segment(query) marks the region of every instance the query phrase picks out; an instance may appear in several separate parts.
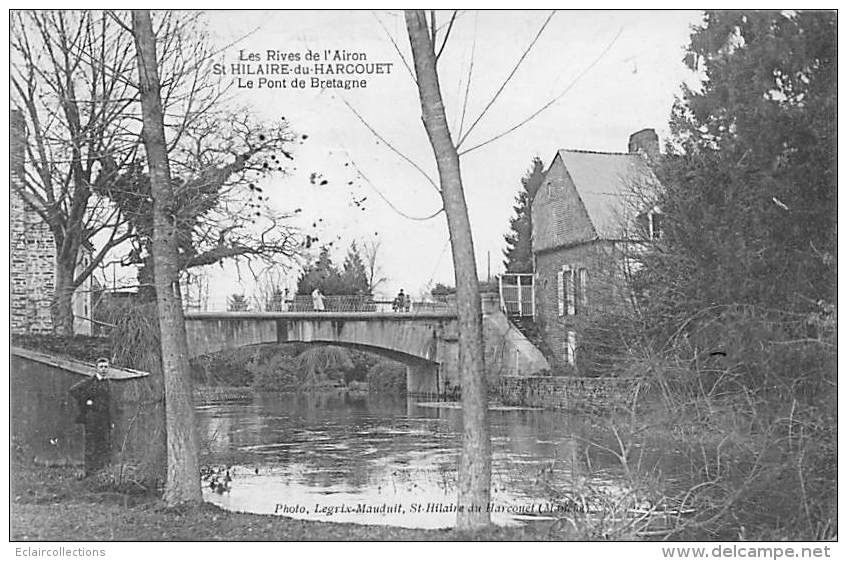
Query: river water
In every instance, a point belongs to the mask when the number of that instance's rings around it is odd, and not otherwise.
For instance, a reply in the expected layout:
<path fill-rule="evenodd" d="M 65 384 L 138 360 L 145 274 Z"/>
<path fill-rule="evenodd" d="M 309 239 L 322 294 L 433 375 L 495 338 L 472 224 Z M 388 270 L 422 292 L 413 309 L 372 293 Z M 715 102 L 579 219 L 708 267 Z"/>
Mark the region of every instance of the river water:
<path fill-rule="evenodd" d="M 221 472 L 205 479 L 205 499 L 227 510 L 282 515 L 303 519 L 390 525 L 414 528 L 445 528 L 455 525 L 457 465 L 461 443 L 462 419 L 460 408 L 421 406 L 411 399 L 385 396 L 267 394 L 245 401 L 210 401 L 196 407 L 205 465 Z M 561 510 L 564 497 L 583 495 L 585 490 L 610 496 L 627 492 L 627 480 L 619 460 L 607 448 L 614 449 L 614 442 L 608 439 L 608 419 L 603 416 L 523 409 L 492 410 L 490 416 L 492 443 L 492 502 L 478 507 L 490 509 L 493 522 L 509 526 L 552 517 Z M 656 449 L 641 460 L 659 465 L 662 455 Z M 231 479 L 225 486 L 225 471 L 228 466 Z M 211 489 L 211 479 L 220 482 L 216 489 Z"/>

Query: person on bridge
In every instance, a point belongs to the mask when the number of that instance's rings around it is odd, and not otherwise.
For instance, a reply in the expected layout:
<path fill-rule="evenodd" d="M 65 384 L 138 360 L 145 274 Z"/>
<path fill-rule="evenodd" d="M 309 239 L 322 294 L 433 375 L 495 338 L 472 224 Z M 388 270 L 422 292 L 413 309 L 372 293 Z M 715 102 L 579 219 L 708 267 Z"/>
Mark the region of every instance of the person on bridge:
<path fill-rule="evenodd" d="M 110 442 L 110 434 L 112 426 L 110 408 L 110 385 L 107 377 L 109 366 L 109 359 L 101 358 L 97 360 L 95 375 L 87 378 L 73 385 L 69 390 L 70 395 L 77 401 L 79 413 L 75 422 L 84 425 L 84 468 L 85 476 L 91 475 L 104 467 L 109 463 L 111 447 Z"/>
<path fill-rule="evenodd" d="M 315 288 L 312 293 L 313 305 L 313 309 L 316 311 L 325 311 L 324 297 L 319 289 Z"/>
<path fill-rule="evenodd" d="M 402 288 L 399 292 L 395 299 L 394 299 L 392 307 L 394 311 L 398 312 L 402 312 L 405 307 L 406 297 Z"/>

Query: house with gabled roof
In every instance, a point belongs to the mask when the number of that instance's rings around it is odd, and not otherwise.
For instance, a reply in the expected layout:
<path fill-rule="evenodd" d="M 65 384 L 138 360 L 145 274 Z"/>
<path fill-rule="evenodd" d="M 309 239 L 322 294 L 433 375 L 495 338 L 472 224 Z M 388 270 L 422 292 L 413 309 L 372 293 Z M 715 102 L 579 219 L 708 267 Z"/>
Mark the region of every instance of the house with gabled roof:
<path fill-rule="evenodd" d="M 658 137 L 653 129 L 645 129 L 630 136 L 628 153 L 616 153 L 561 149 L 554 157 L 532 202 L 532 246 L 534 262 L 535 306 L 535 322 L 553 356 L 548 357 L 555 366 L 580 368 L 580 331 L 593 314 L 631 305 L 631 296 L 627 287 L 628 256 L 649 238 L 658 238 L 661 234 L 661 215 L 657 208 L 645 209 L 635 194 L 659 186 L 649 162 L 659 154 Z"/>

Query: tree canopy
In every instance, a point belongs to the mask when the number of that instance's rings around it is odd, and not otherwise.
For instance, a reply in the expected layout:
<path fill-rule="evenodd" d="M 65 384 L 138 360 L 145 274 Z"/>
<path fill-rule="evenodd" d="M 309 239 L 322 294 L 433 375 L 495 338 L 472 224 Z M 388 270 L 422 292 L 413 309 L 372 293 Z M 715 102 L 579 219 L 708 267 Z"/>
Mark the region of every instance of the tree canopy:
<path fill-rule="evenodd" d="M 364 261 L 355 241 L 353 241 L 346 256 L 341 273 L 341 277 L 346 288 L 353 291 L 352 294 L 369 294 L 372 288 L 368 280 L 369 276 Z"/>
<path fill-rule="evenodd" d="M 704 24 L 693 30 L 685 61 L 693 69 L 703 71 L 704 79 L 700 89 L 685 88 L 672 113 L 672 141 L 659 171 L 664 188 L 656 200 L 665 216 L 663 238 L 657 250 L 648 254 L 637 280 L 650 296 L 648 302 L 655 317 L 682 317 L 710 307 L 750 305 L 799 313 L 822 313 L 834 302 L 836 241 L 836 18 L 833 12 L 758 12 L 723 11 L 706 13 Z"/>
<path fill-rule="evenodd" d="M 537 156 L 533 158 L 531 166 L 521 179 L 521 189 L 515 199 L 514 210 L 515 214 L 510 220 L 510 231 L 505 235 L 506 247 L 504 251 L 506 273 L 533 273 L 533 266 L 531 241 L 532 229 L 532 201 L 542 181 L 544 173 L 544 165 L 541 159 Z"/>
<path fill-rule="evenodd" d="M 281 160 L 293 158 L 286 148 L 294 139 L 287 123 L 259 124 L 248 115 L 229 116 L 222 125 L 211 126 L 211 121 L 222 117 L 221 112 L 195 117 L 194 126 L 181 131 L 182 143 L 178 143 L 170 154 L 183 172 L 182 176 L 172 180 L 175 197 L 175 214 L 181 270 L 218 263 L 226 259 L 257 259 L 268 264 L 276 262 L 280 257 L 291 257 L 299 251 L 298 238 L 286 222 L 291 215 L 272 211 L 269 205 L 270 198 L 257 183 L 265 175 L 287 171 Z M 96 185 L 94 191 L 107 197 L 127 217 L 132 229 L 132 247 L 121 263 L 127 265 L 139 265 L 140 292 L 146 293 L 151 285 L 150 253 L 153 201 L 150 195 L 150 179 L 142 162 L 133 162 L 111 171 L 112 182 Z M 115 164 L 107 159 L 107 169 Z"/>
<path fill-rule="evenodd" d="M 50 228 L 56 249 L 55 286 L 51 308 L 55 330 L 69 335 L 73 328 L 72 293 L 116 251 L 131 245 L 121 264 L 141 265 L 139 285 L 153 293 L 149 259 L 153 206 L 147 161 L 143 155 L 139 81 L 132 35 L 124 21 L 128 14 L 96 10 L 69 10 L 65 11 L 18 11 L 11 15 L 11 105 L 25 125 L 26 154 L 22 178 L 11 186 Z M 180 269 L 216 263 L 224 259 L 259 259 L 269 263 L 297 252 L 299 244 L 286 222 L 287 215 L 270 211 L 269 198 L 256 184 L 261 177 L 272 172 L 283 173 L 293 156 L 288 148 L 296 140 L 285 119 L 259 124 L 245 107 L 233 107 L 220 83 L 207 71 L 215 53 L 200 13 L 163 10 L 152 16 L 159 53 L 163 123 L 175 197 Z M 87 266 L 77 268 L 82 248 L 91 253 Z"/>
<path fill-rule="evenodd" d="M 365 265 L 357 245 L 354 241 L 350 246 L 341 270 L 334 264 L 327 246 L 322 247 L 316 260 L 304 270 L 298 280 L 297 294 L 310 294 L 316 287 L 325 295 L 366 295 L 371 293 Z"/>

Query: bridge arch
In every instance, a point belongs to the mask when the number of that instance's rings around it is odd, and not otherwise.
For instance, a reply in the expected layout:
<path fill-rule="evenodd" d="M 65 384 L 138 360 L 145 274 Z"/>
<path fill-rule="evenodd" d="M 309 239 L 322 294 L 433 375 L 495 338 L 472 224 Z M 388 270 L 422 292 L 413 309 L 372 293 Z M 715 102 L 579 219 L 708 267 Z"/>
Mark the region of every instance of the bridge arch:
<path fill-rule="evenodd" d="M 293 342 L 334 344 L 374 351 L 378 354 L 393 354 L 408 366 L 407 389 L 410 394 L 449 396 L 461 385 L 458 355 L 458 327 L 455 310 L 403 312 L 313 312 L 190 312 L 185 314 L 189 350 L 192 357 L 256 344 Z M 550 367 L 541 352 L 512 325 L 491 298 L 483 298 L 483 321 L 486 373 L 490 387 L 495 387 L 502 375 L 526 376 Z"/>
<path fill-rule="evenodd" d="M 197 312 L 186 314 L 186 330 L 190 355 L 192 357 L 249 346 L 272 343 L 322 343 L 366 350 L 401 362 L 407 366 L 407 390 L 409 394 L 442 395 L 450 388 L 459 386 L 458 367 L 457 329 L 455 315 L 450 313 L 294 312 L 236 312 L 218 313 Z"/>

